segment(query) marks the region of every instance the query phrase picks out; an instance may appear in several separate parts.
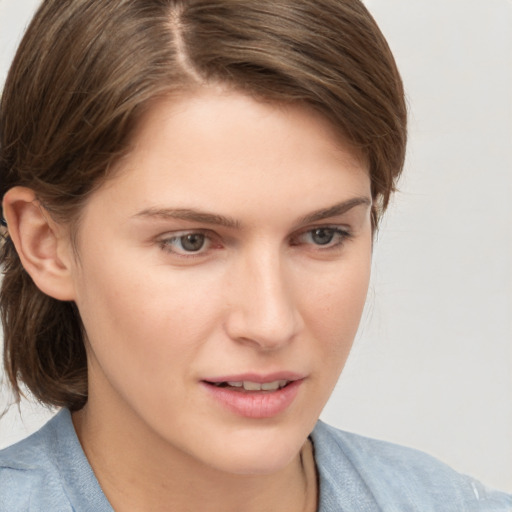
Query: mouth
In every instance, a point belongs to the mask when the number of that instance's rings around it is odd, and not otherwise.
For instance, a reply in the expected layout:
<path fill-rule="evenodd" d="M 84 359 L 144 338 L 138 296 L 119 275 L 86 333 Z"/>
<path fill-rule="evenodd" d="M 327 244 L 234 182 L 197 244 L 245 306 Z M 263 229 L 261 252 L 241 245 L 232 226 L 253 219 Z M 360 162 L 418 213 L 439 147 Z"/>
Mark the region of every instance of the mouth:
<path fill-rule="evenodd" d="M 305 379 L 304 376 L 279 373 L 281 374 L 264 377 L 253 375 L 236 376 L 203 380 L 201 382 L 208 396 L 225 409 L 239 416 L 256 419 L 270 418 L 284 413 L 294 402 Z"/>
<path fill-rule="evenodd" d="M 283 380 L 276 380 L 269 382 L 263 382 L 261 383 L 247 380 L 239 381 L 233 381 L 211 382 L 205 381 L 206 383 L 214 386 L 220 388 L 230 389 L 234 391 L 243 392 L 273 392 L 284 388 L 292 382 L 291 380 L 281 379 Z"/>

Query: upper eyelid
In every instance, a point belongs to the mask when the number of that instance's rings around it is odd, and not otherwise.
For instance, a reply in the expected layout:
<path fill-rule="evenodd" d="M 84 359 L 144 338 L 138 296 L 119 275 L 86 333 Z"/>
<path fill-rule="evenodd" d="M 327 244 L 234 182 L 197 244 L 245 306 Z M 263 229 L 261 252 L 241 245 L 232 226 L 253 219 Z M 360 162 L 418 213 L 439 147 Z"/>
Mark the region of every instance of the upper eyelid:
<path fill-rule="evenodd" d="M 204 228 L 192 228 L 188 229 L 183 229 L 172 231 L 168 231 L 156 237 L 160 240 L 164 240 L 175 239 L 180 238 L 187 235 L 196 234 L 200 234 L 204 235 L 209 238 L 214 238 L 215 236 L 220 237 L 220 235 L 216 234 L 213 230 Z"/>
<path fill-rule="evenodd" d="M 188 228 L 168 231 L 158 236 L 157 238 L 162 240 L 167 239 L 179 238 L 186 235 L 199 233 L 212 238 L 226 238 L 211 228 L 198 228 Z M 314 225 L 306 226 L 291 232 L 288 238 L 296 236 L 318 229 L 333 229 L 347 234 L 351 234 L 352 230 L 347 224 L 326 223 L 319 222 Z"/>
<path fill-rule="evenodd" d="M 203 228 L 200 227 L 196 228 L 188 228 L 168 231 L 158 236 L 158 238 L 178 238 L 185 235 L 198 233 L 212 236 L 215 237 L 223 238 L 221 234 L 210 228 Z M 351 229 L 347 224 L 326 223 L 318 222 L 317 224 L 298 228 L 297 230 L 291 232 L 289 236 L 294 236 L 295 234 L 306 233 L 318 229 L 333 229 L 349 233 Z"/>
<path fill-rule="evenodd" d="M 299 229 L 290 236 L 296 236 L 313 231 L 319 229 L 332 229 L 338 232 L 343 233 L 348 235 L 352 233 L 352 229 L 345 224 L 325 223 L 318 223 L 318 224 L 311 226 L 304 227 Z"/>

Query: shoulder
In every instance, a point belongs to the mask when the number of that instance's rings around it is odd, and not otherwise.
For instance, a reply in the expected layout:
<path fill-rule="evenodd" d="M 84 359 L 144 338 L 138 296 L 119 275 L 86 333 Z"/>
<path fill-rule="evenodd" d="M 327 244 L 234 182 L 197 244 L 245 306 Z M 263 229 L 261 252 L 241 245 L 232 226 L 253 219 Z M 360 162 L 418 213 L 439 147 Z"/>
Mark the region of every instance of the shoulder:
<path fill-rule="evenodd" d="M 62 410 L 37 432 L 20 442 L 0 451 L 0 512 L 46 512 L 53 510 L 61 512 L 87 510 L 108 511 L 112 510 L 100 489 L 76 436 L 69 411 Z M 94 508 L 88 508 L 91 504 Z"/>
<path fill-rule="evenodd" d="M 59 422 L 55 417 L 44 427 L 34 434 L 18 443 L 0 451 L 0 512 L 13 511 L 50 510 L 55 503 L 59 503 L 60 510 L 72 510 L 70 506 L 64 508 L 61 502 L 67 503 L 62 487 L 58 469 L 53 458 L 54 446 L 56 439 L 54 434 L 55 424 Z"/>
<path fill-rule="evenodd" d="M 489 489 L 470 477 L 458 473 L 440 461 L 420 451 L 338 430 L 319 421 L 311 436 L 315 447 L 315 457 L 319 473 L 321 499 L 326 505 L 320 512 L 335 510 L 343 504 L 350 503 L 351 498 L 357 495 L 359 503 L 354 510 L 369 511 L 378 510 L 436 512 L 440 510 L 447 512 L 473 511 L 477 512 L 512 512 L 512 496 Z"/>

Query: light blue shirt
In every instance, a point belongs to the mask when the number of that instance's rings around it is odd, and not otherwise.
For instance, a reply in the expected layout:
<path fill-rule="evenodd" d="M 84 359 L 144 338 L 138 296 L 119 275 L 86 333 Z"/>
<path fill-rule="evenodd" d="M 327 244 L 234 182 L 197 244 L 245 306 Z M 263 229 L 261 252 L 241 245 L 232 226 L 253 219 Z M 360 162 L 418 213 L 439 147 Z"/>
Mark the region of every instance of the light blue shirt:
<path fill-rule="evenodd" d="M 512 512 L 512 496 L 488 489 L 471 478 L 459 474 L 435 459 L 418 451 L 340 431 L 319 421 L 311 435 L 319 478 L 319 512 Z M 102 491 L 76 436 L 69 411 L 63 410 L 39 431 L 17 444 L 0 451 L 0 512 L 112 512 L 112 508 Z"/>

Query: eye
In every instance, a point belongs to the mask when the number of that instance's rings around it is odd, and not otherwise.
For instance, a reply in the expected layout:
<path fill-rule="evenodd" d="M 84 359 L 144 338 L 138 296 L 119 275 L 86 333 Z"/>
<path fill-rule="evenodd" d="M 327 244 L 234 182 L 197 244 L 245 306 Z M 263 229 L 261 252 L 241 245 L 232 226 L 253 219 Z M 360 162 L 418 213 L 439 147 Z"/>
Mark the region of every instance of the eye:
<path fill-rule="evenodd" d="M 347 231 L 338 227 L 332 227 L 327 226 L 323 227 L 318 227 L 301 233 L 292 240 L 292 245 L 304 245 L 315 246 L 326 249 L 335 248 L 342 245 L 344 241 L 350 238 L 351 234 Z"/>
<path fill-rule="evenodd" d="M 202 254 L 206 252 L 212 245 L 212 240 L 205 233 L 199 232 L 180 232 L 159 241 L 163 249 L 175 254 L 187 256 L 187 255 Z"/>
<path fill-rule="evenodd" d="M 185 235 L 181 236 L 178 240 L 181 248 L 188 252 L 196 252 L 200 250 L 204 247 L 206 239 L 204 234 L 200 233 L 192 233 Z"/>
<path fill-rule="evenodd" d="M 320 228 L 310 231 L 310 237 L 313 243 L 317 245 L 326 245 L 332 242 L 336 234 L 335 230 L 331 228 Z"/>

